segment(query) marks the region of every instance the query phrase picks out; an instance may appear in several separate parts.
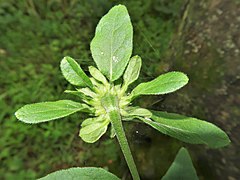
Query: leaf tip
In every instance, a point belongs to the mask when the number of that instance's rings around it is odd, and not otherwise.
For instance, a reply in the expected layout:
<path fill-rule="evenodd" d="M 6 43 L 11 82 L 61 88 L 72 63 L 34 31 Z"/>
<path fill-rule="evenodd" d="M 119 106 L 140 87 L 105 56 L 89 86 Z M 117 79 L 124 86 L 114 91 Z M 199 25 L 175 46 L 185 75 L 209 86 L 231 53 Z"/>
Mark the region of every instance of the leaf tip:
<path fill-rule="evenodd" d="M 19 121 L 19 110 L 21 109 L 18 109 L 14 114 L 14 115 Z"/>
<path fill-rule="evenodd" d="M 231 142 L 231 141 L 228 135 L 223 131 L 222 132 L 224 133 L 224 137 L 220 140 L 219 141 L 214 143 L 214 144 L 208 146 L 215 149 L 222 148 L 228 146 Z"/>
<path fill-rule="evenodd" d="M 32 124 L 32 123 L 27 121 L 23 116 L 24 116 L 24 113 L 22 112 L 24 108 L 24 106 L 22 107 L 15 112 L 14 114 L 17 119 L 22 122 L 28 124 Z"/>

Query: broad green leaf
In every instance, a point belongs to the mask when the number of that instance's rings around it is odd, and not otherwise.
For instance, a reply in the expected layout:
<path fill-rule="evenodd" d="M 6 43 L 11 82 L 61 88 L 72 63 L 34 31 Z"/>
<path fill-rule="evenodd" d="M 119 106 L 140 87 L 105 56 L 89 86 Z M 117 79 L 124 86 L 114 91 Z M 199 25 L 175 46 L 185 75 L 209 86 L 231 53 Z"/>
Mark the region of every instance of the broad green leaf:
<path fill-rule="evenodd" d="M 26 123 L 39 123 L 48 121 L 64 117 L 74 113 L 78 111 L 84 111 L 88 109 L 88 105 L 78 103 L 70 100 L 58 100 L 60 101 L 50 102 L 44 102 L 26 105 L 19 109 L 15 114 L 18 119 Z"/>
<path fill-rule="evenodd" d="M 195 169 L 192 163 L 191 158 L 188 152 L 185 148 L 182 147 L 179 151 L 174 161 L 170 167 L 165 175 L 163 176 L 162 180 L 198 180 L 197 174 Z"/>
<path fill-rule="evenodd" d="M 222 147 L 227 145 L 231 142 L 230 141 L 226 133 L 216 126 L 215 125 L 205 121 L 199 120 L 195 118 L 182 116 L 177 114 L 157 111 L 152 111 L 153 115 L 152 115 L 151 119 L 146 118 L 142 120 L 146 123 L 162 133 L 178 139 L 184 142 L 194 144 L 205 144 L 209 146 L 209 147 L 216 148 Z"/>
<path fill-rule="evenodd" d="M 125 6 L 121 5 L 114 6 L 105 16 L 104 15 L 98 24 L 96 30 L 95 35 L 91 43 L 90 47 L 94 61 L 96 62 L 98 68 L 110 81 L 114 81 L 118 79 L 122 75 L 125 68 L 128 63 L 130 57 L 132 52 L 132 48 L 133 30 L 129 15 Z"/>
<path fill-rule="evenodd" d="M 89 71 L 92 76 L 92 77 L 101 82 L 105 85 L 109 84 L 108 83 L 104 75 L 96 68 L 92 66 L 89 66 Z"/>
<path fill-rule="evenodd" d="M 104 133 L 106 133 L 109 122 L 109 120 L 101 116 L 99 117 L 93 118 L 89 118 L 83 121 L 83 124 L 82 122 L 81 127 L 79 135 L 83 140 L 84 141 L 88 143 L 93 143 L 97 141 Z"/>
<path fill-rule="evenodd" d="M 40 180 L 120 180 L 118 177 L 111 173 L 101 168 L 91 167 L 87 167 L 81 168 L 75 167 L 77 168 L 71 168 L 54 172 L 44 177 L 39 179 Z"/>
<path fill-rule="evenodd" d="M 184 73 L 180 72 L 171 72 L 164 74 L 149 82 L 139 84 L 134 90 L 133 88 L 132 94 L 133 98 L 138 96 L 141 95 L 157 95 L 170 93 L 175 91 L 179 89 L 188 83 L 188 78 Z"/>
<path fill-rule="evenodd" d="M 124 81 L 124 86 L 126 86 L 126 90 L 128 86 L 136 80 L 138 79 L 141 67 L 142 62 L 140 57 L 139 56 L 135 56 L 131 58 L 128 65 L 123 77 Z"/>
<path fill-rule="evenodd" d="M 87 86 L 91 88 L 93 86 L 89 78 L 84 72 L 81 68 L 79 64 L 73 59 L 70 57 L 64 57 L 61 62 L 60 67 L 63 75 L 66 79 L 68 81 L 72 84 L 76 86 L 80 86 L 85 87 Z"/>

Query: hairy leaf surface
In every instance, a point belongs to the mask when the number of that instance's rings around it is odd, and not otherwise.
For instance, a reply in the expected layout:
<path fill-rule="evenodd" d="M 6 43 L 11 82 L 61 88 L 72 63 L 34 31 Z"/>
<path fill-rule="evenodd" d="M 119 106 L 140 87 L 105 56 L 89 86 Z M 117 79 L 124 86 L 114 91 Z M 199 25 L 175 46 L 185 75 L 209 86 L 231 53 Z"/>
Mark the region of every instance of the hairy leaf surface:
<path fill-rule="evenodd" d="M 76 167 L 78 168 L 71 168 L 54 172 L 44 177 L 39 179 L 40 180 L 62 180 L 93 180 L 95 179 L 100 180 L 120 180 L 118 177 L 111 173 L 101 168 L 92 167 L 88 167 L 80 168 Z"/>
<path fill-rule="evenodd" d="M 216 126 L 215 125 L 205 121 L 199 120 L 195 118 L 189 117 L 187 117 L 173 113 L 169 113 L 157 111 L 152 111 L 153 115 L 152 115 L 151 119 L 142 119 L 145 123 L 151 126 L 162 133 L 178 139 L 184 142 L 194 144 L 205 144 L 209 146 L 209 147 L 216 148 L 222 147 L 227 145 L 231 142 L 230 141 L 226 133 Z"/>
<path fill-rule="evenodd" d="M 140 95 L 157 95 L 170 93 L 175 91 L 186 85 L 188 82 L 188 78 L 184 73 L 180 72 L 170 72 L 165 74 L 164 74 L 151 81 L 144 83 L 139 84 L 134 90 L 133 88 L 132 95 L 134 97 L 136 97 Z"/>
<path fill-rule="evenodd" d="M 87 87 L 91 87 L 93 86 L 89 78 L 84 72 L 81 68 L 79 64 L 73 59 L 70 57 L 64 57 L 61 62 L 60 67 L 63 75 L 66 79 L 68 81 L 72 84 L 76 86 Z"/>
<path fill-rule="evenodd" d="M 58 100 L 60 101 L 50 102 L 44 102 L 26 105 L 19 109 L 15 114 L 18 119 L 26 123 L 39 123 L 48 121 L 64 117 L 74 113 L 78 111 L 80 111 L 88 109 L 88 105 L 78 103 L 70 100 Z"/>
<path fill-rule="evenodd" d="M 96 62 L 98 68 L 110 81 L 114 81 L 118 79 L 122 75 L 125 68 L 128 63 L 130 57 L 132 52 L 132 48 L 133 30 L 129 15 L 125 6 L 121 5 L 114 6 L 105 16 L 104 15 L 98 24 L 96 29 L 95 36 L 92 41 L 90 47 L 94 61 Z"/>
<path fill-rule="evenodd" d="M 170 167 L 167 172 L 162 179 L 163 180 L 172 180 L 176 179 L 183 180 L 198 180 L 198 179 L 195 168 L 194 167 L 192 163 L 191 158 L 188 152 L 185 148 L 182 147 L 179 151 L 174 161 Z"/>

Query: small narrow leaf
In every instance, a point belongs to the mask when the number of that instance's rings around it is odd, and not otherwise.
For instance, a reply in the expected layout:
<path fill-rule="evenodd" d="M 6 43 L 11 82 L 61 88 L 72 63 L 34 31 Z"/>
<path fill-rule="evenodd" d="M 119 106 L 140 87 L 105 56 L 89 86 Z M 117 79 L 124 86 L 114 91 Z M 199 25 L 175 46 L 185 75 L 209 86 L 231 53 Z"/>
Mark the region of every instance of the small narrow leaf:
<path fill-rule="evenodd" d="M 120 180 L 118 177 L 111 173 L 101 168 L 92 167 L 88 167 L 80 168 L 76 167 L 78 168 L 71 168 L 54 172 L 44 177 L 39 179 L 40 180 L 80 180 L 96 180 L 94 179 L 101 180 Z"/>
<path fill-rule="evenodd" d="M 93 143 L 100 139 L 101 136 L 105 133 L 106 133 L 109 122 L 109 120 L 107 119 L 103 119 L 105 118 L 101 116 L 99 117 L 93 118 L 89 118 L 83 121 L 83 124 L 82 122 L 81 127 L 79 135 L 83 140 L 84 141 L 88 143 Z"/>
<path fill-rule="evenodd" d="M 138 79 L 141 67 L 142 62 L 140 57 L 139 56 L 135 56 L 131 58 L 128 65 L 123 77 L 124 81 L 124 86 L 126 86 L 126 90 L 128 86 L 136 80 Z"/>
<path fill-rule="evenodd" d="M 88 109 L 88 105 L 78 103 L 70 100 L 58 100 L 60 101 L 50 102 L 44 102 L 26 105 L 19 109 L 15 114 L 18 119 L 26 123 L 39 123 L 48 121 L 64 117 L 74 113 L 78 111 L 83 111 Z"/>
<path fill-rule="evenodd" d="M 76 86 L 87 87 L 87 86 L 91 88 L 93 86 L 89 78 L 84 72 L 81 68 L 79 64 L 73 59 L 70 57 L 64 57 L 61 62 L 60 67 L 63 75 L 66 79 L 68 81 L 72 84 Z"/>
<path fill-rule="evenodd" d="M 80 89 L 76 89 L 81 93 L 82 93 L 87 96 L 94 98 L 98 97 L 97 96 L 97 94 L 90 89 L 88 88 L 82 88 Z"/>
<path fill-rule="evenodd" d="M 149 119 L 152 115 L 151 111 L 150 111 L 147 109 L 142 108 L 138 107 L 129 107 L 127 110 L 127 116 L 131 117 L 132 116 L 136 116 L 149 117 Z"/>
<path fill-rule="evenodd" d="M 129 15 L 125 6 L 121 5 L 114 6 L 105 16 L 104 15 L 98 24 L 96 29 L 95 36 L 92 41 L 90 47 L 94 61 L 96 62 L 98 68 L 110 81 L 114 81 L 118 79 L 122 75 L 125 68 L 128 63 L 130 57 L 132 52 L 132 48 L 133 30 Z"/>
<path fill-rule="evenodd" d="M 133 88 L 132 94 L 133 98 L 138 96 L 141 95 L 157 95 L 170 93 L 175 91 L 186 85 L 188 82 L 188 78 L 184 73 L 180 72 L 171 72 L 164 74 L 149 82 L 139 84 L 134 90 Z"/>
<path fill-rule="evenodd" d="M 153 115 L 152 115 L 151 119 L 142 119 L 145 123 L 151 126 L 162 133 L 178 139 L 184 142 L 194 144 L 205 144 L 212 148 L 217 148 L 222 147 L 227 145 L 231 142 L 230 141 L 226 133 L 216 126 L 215 125 L 205 121 L 199 120 L 195 118 L 187 117 L 180 115 L 172 113 L 169 113 L 157 111 L 152 111 Z"/>
<path fill-rule="evenodd" d="M 113 126 L 111 124 L 110 134 L 110 138 L 114 138 L 116 135 L 116 133 Z"/>
<path fill-rule="evenodd" d="M 178 153 L 174 161 L 170 167 L 165 175 L 163 176 L 162 180 L 172 180 L 176 179 L 183 180 L 198 180 L 198 179 L 195 168 L 194 167 L 192 163 L 191 158 L 188 152 L 185 148 L 181 148 Z"/>
<path fill-rule="evenodd" d="M 86 99 L 89 97 L 86 96 L 84 96 L 86 95 L 80 92 L 80 91 L 66 90 L 63 92 L 70 94 L 80 97 L 82 99 Z"/>
<path fill-rule="evenodd" d="M 109 84 L 108 83 L 104 75 L 96 68 L 92 66 L 89 66 L 89 71 L 92 76 L 92 77 L 101 82 L 105 85 Z"/>

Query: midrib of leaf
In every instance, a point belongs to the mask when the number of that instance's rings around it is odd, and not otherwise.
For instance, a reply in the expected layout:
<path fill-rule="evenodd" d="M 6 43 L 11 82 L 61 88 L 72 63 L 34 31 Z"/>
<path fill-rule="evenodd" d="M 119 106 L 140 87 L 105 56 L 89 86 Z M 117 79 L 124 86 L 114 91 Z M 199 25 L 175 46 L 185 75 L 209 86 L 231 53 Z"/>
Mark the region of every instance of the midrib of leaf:
<path fill-rule="evenodd" d="M 110 47 L 111 51 L 110 55 L 111 53 L 110 58 L 110 79 L 112 79 L 112 75 L 113 63 L 113 51 L 112 53 L 113 49 L 112 51 L 113 41 L 113 37 L 115 30 L 114 32 L 115 27 L 115 23 L 117 14 L 117 12 L 114 17 L 114 20 L 112 29 L 111 36 L 112 36 L 110 45 L 112 45 Z"/>
<path fill-rule="evenodd" d="M 60 108 L 56 109 L 49 110 L 35 111 L 27 114 L 36 114 L 46 112 L 44 113 L 49 112 L 53 112 L 57 111 L 58 113 L 59 110 L 66 111 L 71 110 L 72 112 L 72 110 L 76 111 L 81 110 L 80 108 L 72 109 L 63 108 Z"/>
<path fill-rule="evenodd" d="M 160 125 L 158 126 L 162 126 L 165 130 L 169 132 L 169 131 L 174 130 L 172 131 L 175 132 L 178 136 L 187 137 L 190 139 L 192 138 L 187 134 L 191 134 L 195 135 L 196 138 L 204 144 L 207 144 L 207 142 L 201 139 L 197 133 L 186 130 L 180 129 L 175 127 L 169 126 L 168 125 L 154 122 L 154 123 Z M 184 135 L 181 134 L 176 131 L 174 131 L 175 129 L 176 130 L 180 131 L 184 133 Z"/>
<path fill-rule="evenodd" d="M 56 111 L 57 110 L 63 110 L 76 109 L 80 109 L 84 108 L 84 106 L 78 107 L 80 106 L 75 106 L 72 104 L 67 104 L 64 106 L 72 106 L 70 107 L 60 107 L 57 105 L 48 104 L 44 104 L 42 108 L 44 108 L 48 107 L 53 108 L 54 107 Z M 35 110 L 35 112 L 44 112 L 54 110 L 54 109 L 50 109 L 52 110 L 40 111 Z"/>

